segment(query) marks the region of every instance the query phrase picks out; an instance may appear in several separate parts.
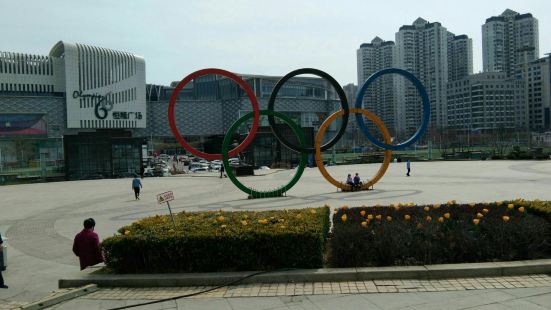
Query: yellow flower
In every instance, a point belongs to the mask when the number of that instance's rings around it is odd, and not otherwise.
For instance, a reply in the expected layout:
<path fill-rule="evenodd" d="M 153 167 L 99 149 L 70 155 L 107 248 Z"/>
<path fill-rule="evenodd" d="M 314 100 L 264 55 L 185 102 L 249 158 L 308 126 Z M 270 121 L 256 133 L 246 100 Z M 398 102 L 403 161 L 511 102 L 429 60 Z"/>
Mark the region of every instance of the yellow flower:
<path fill-rule="evenodd" d="M 474 203 L 470 203 L 469 205 L 470 207 L 474 207 L 477 205 Z"/>
<path fill-rule="evenodd" d="M 367 217 L 368 220 L 372 220 L 373 219 L 373 215 L 371 214 L 370 213 Z"/>
<path fill-rule="evenodd" d="M 392 217 L 391 216 L 387 216 L 386 219 L 388 222 L 392 221 Z"/>
<path fill-rule="evenodd" d="M 298 219 L 301 219 L 302 217 L 302 213 L 301 215 L 300 213 L 296 215 L 297 220 Z"/>
<path fill-rule="evenodd" d="M 266 219 L 261 219 L 257 221 L 259 222 L 257 223 L 264 225 L 268 224 L 268 220 Z"/>
<path fill-rule="evenodd" d="M 526 210 L 525 209 L 524 207 L 519 207 L 517 210 L 522 213 Z"/>
<path fill-rule="evenodd" d="M 424 226 L 420 223 L 418 223 L 416 227 L 418 229 L 424 228 L 422 227 Z"/>
<path fill-rule="evenodd" d="M 345 210 L 348 209 L 348 206 L 346 205 L 344 205 L 340 208 Z"/>
<path fill-rule="evenodd" d="M 285 222 L 285 219 L 279 219 L 278 221 L 281 223 Z"/>
<path fill-rule="evenodd" d="M 443 217 L 439 217 L 438 220 L 438 222 L 443 223 L 444 222 L 444 218 Z"/>
<path fill-rule="evenodd" d="M 216 220 L 219 222 L 223 222 L 225 220 L 224 216 L 219 216 L 219 218 L 218 216 Z"/>
<path fill-rule="evenodd" d="M 129 230 L 125 230 L 124 233 L 124 235 L 129 235 L 130 233 L 130 231 Z"/>
<path fill-rule="evenodd" d="M 485 208 L 481 211 L 486 214 L 490 211 L 489 210 Z"/>
<path fill-rule="evenodd" d="M 366 212 L 367 211 L 363 210 L 359 212 L 361 213 L 360 214 L 362 217 L 365 216 Z"/>
<path fill-rule="evenodd" d="M 283 225 L 280 225 L 279 227 L 280 229 L 284 229 L 287 227 Z"/>
<path fill-rule="evenodd" d="M 433 207 L 434 209 L 438 209 L 442 206 L 439 204 L 434 204 Z"/>
<path fill-rule="evenodd" d="M 444 218 L 449 219 L 451 216 L 451 214 L 449 213 L 445 213 L 444 216 Z"/>
<path fill-rule="evenodd" d="M 504 222 L 508 222 L 510 219 L 510 217 L 508 216 L 503 216 L 502 218 Z"/>
<path fill-rule="evenodd" d="M 411 219 L 411 216 L 407 214 L 405 216 L 404 214 L 404 218 L 407 222 L 408 221 Z"/>
<path fill-rule="evenodd" d="M 221 213 L 224 213 L 223 209 L 219 209 L 220 214 Z"/>
<path fill-rule="evenodd" d="M 169 231 L 170 233 L 174 233 L 175 232 L 174 229 L 170 229 Z"/>
<path fill-rule="evenodd" d="M 476 225 L 478 225 L 480 221 L 479 219 L 473 219 L 473 223 Z"/>
<path fill-rule="evenodd" d="M 397 211 L 401 210 L 400 209 L 400 206 L 398 205 L 393 208 Z"/>
<path fill-rule="evenodd" d="M 242 220 L 241 223 L 244 227 L 245 226 L 249 224 L 248 223 L 246 220 Z"/>
<path fill-rule="evenodd" d="M 378 220 L 381 220 L 382 218 L 382 216 L 381 215 L 377 215 L 374 217 Z"/>
<path fill-rule="evenodd" d="M 502 201 L 497 201 L 495 202 L 497 206 L 500 206 L 502 203 Z"/>
<path fill-rule="evenodd" d="M 424 219 L 428 222 L 432 221 L 432 217 L 430 216 L 428 216 Z"/>
<path fill-rule="evenodd" d="M 226 228 L 228 226 L 224 224 L 225 225 L 221 225 L 221 228 Z"/>
<path fill-rule="evenodd" d="M 514 208 L 514 204 L 508 204 L 507 208 L 511 210 L 512 209 Z"/>
<path fill-rule="evenodd" d="M 245 218 L 245 220 L 249 218 L 247 214 L 246 213 L 243 217 L 244 220 Z"/>
<path fill-rule="evenodd" d="M 430 210 L 430 209 L 427 205 L 425 208 L 424 206 L 424 211 L 429 212 Z"/>
<path fill-rule="evenodd" d="M 408 207 L 413 207 L 414 205 L 413 201 L 412 203 L 411 201 L 409 204 L 408 202 Z"/>
<path fill-rule="evenodd" d="M 344 222 L 348 221 L 347 220 L 347 216 L 348 215 L 344 214 L 341 216 L 341 220 Z"/>
<path fill-rule="evenodd" d="M 479 213 L 478 214 L 477 212 L 476 217 L 481 218 L 483 217 L 483 214 Z"/>
<path fill-rule="evenodd" d="M 367 227 L 368 223 L 365 221 L 364 221 L 360 224 L 364 227 Z"/>
<path fill-rule="evenodd" d="M 312 214 L 316 214 L 316 210 L 315 209 L 311 209 L 310 212 Z"/>

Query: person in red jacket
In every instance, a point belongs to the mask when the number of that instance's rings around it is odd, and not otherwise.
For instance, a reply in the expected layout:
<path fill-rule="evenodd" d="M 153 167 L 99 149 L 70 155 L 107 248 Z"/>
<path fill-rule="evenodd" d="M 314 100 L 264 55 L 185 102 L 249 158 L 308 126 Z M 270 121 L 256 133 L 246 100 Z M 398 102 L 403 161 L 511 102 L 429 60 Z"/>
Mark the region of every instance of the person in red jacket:
<path fill-rule="evenodd" d="M 84 221 L 84 229 L 79 233 L 75 237 L 73 245 L 73 251 L 75 255 L 79 257 L 81 271 L 88 267 L 95 265 L 104 261 L 103 255 L 102 255 L 100 247 L 99 236 L 94 231 L 95 223 L 94 219 L 90 218 Z"/>

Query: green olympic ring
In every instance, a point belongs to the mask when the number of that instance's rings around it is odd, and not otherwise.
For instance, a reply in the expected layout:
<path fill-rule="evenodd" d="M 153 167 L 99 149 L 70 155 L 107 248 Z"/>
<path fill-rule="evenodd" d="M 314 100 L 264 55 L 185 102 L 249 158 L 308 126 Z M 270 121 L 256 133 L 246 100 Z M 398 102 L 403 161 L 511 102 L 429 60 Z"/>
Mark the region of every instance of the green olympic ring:
<path fill-rule="evenodd" d="M 249 119 L 253 118 L 254 114 L 255 113 L 251 112 L 243 116 L 233 123 L 225 135 L 222 145 L 222 151 L 221 151 L 224 168 L 229 179 L 242 191 L 248 194 L 250 198 L 261 198 L 280 197 L 297 183 L 301 176 L 305 168 L 307 161 L 307 152 L 301 152 L 300 162 L 292 179 L 285 185 L 270 191 L 259 191 L 248 187 L 244 185 L 237 179 L 229 162 L 229 145 L 233 135 L 240 125 Z M 281 113 L 275 111 L 261 110 L 260 115 L 274 116 L 280 119 L 285 123 L 290 126 L 294 134 L 298 137 L 300 145 L 304 149 L 306 144 L 304 135 L 297 124 L 287 116 Z"/>

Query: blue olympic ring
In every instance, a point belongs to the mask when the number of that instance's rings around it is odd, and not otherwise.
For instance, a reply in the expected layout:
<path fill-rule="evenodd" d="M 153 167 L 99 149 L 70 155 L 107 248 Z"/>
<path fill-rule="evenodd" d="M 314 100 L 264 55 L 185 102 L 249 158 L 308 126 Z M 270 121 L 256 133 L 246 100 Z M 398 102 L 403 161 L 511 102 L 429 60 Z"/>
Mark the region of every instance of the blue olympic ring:
<path fill-rule="evenodd" d="M 420 126 L 412 137 L 405 142 L 395 145 L 387 144 L 378 140 L 369 131 L 361 114 L 355 114 L 359 127 L 370 141 L 379 147 L 388 150 L 401 150 L 411 145 L 417 141 L 427 129 L 430 118 L 430 103 L 428 95 L 424 86 L 413 74 L 405 70 L 396 68 L 390 68 L 388 69 L 384 69 L 377 72 L 370 76 L 364 83 L 357 95 L 355 107 L 358 108 L 362 108 L 363 102 L 363 98 L 368 88 L 376 79 L 385 74 L 398 74 L 403 76 L 413 83 L 417 89 L 422 99 L 423 109 L 422 121 Z"/>

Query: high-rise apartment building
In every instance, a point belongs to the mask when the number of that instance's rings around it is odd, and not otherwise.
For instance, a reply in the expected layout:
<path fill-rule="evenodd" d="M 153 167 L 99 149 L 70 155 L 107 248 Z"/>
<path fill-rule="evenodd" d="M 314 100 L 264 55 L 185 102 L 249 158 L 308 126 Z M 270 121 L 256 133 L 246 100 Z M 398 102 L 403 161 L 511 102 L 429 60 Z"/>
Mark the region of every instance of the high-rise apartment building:
<path fill-rule="evenodd" d="M 396 35 L 395 59 L 394 63 L 396 67 L 410 71 L 423 83 L 428 93 L 431 103 L 431 117 L 430 122 L 431 126 L 447 127 L 446 103 L 446 86 L 448 79 L 448 30 L 437 22 L 431 23 L 419 17 L 413 24 L 400 27 Z M 413 84 L 401 77 L 395 77 L 396 101 L 396 121 L 397 130 L 407 136 L 416 131 L 421 121 L 422 112 L 421 99 Z"/>
<path fill-rule="evenodd" d="M 369 76 L 382 69 L 389 68 L 394 66 L 394 50 L 395 44 L 391 41 L 383 41 L 380 37 L 376 37 L 369 43 L 363 43 L 357 51 L 358 88 L 362 86 Z M 384 75 L 374 82 L 370 88 L 366 93 L 363 100 L 365 108 L 374 113 L 385 122 L 387 128 L 393 137 L 396 133 L 396 118 L 394 88 L 393 84 L 394 76 L 390 75 Z"/>
<path fill-rule="evenodd" d="M 529 129 L 536 131 L 543 131 L 551 129 L 551 53 L 547 56 L 530 62 L 517 65 L 517 69 L 515 75 L 516 79 L 523 82 L 525 89 L 524 96 L 524 101 L 527 106 Z"/>
<path fill-rule="evenodd" d="M 539 58 L 539 43 L 538 20 L 529 13 L 525 14 L 520 14 L 507 8 L 501 15 L 488 18 L 482 28 L 483 58 L 483 70 L 486 72 L 504 72 L 509 76 L 513 76 L 517 65 Z"/>
<path fill-rule="evenodd" d="M 448 81 L 455 81 L 466 77 L 473 74 L 473 62 L 472 39 L 465 35 L 456 35 L 448 31 Z"/>

